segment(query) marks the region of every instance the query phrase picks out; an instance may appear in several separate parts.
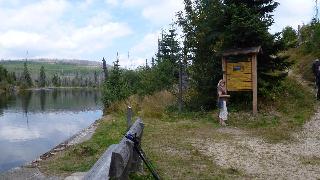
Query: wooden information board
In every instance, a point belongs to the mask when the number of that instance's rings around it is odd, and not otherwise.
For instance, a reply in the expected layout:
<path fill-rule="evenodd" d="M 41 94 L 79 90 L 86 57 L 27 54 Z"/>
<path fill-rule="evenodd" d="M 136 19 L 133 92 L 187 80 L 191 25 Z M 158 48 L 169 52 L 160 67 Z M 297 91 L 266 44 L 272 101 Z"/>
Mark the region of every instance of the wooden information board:
<path fill-rule="evenodd" d="M 222 63 L 223 79 L 226 81 L 227 91 L 252 91 L 252 100 L 253 114 L 257 114 L 257 56 L 262 50 L 260 46 L 256 47 L 252 47 L 243 49 L 237 49 L 225 51 L 222 55 Z"/>
<path fill-rule="evenodd" d="M 226 64 L 226 76 L 227 90 L 230 91 L 251 91 L 252 89 L 252 63 L 250 59 L 250 61 L 246 61 L 230 62 L 227 59 Z"/>

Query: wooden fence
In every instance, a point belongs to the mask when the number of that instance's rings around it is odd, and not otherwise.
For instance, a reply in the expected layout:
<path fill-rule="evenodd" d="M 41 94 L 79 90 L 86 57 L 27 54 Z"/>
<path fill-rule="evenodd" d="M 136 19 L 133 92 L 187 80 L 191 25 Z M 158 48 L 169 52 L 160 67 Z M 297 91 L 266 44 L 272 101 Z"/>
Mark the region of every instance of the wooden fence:
<path fill-rule="evenodd" d="M 84 178 L 85 180 L 120 179 L 128 179 L 129 173 L 138 171 L 142 169 L 142 161 L 137 152 L 133 150 L 134 144 L 133 142 L 125 137 L 123 137 L 119 144 L 115 144 L 111 145 L 88 172 Z M 139 117 L 131 127 L 132 112 L 130 107 L 128 107 L 128 113 L 127 120 L 129 129 L 127 133 L 133 135 L 141 142 L 143 131 L 144 125 L 141 119 Z"/>

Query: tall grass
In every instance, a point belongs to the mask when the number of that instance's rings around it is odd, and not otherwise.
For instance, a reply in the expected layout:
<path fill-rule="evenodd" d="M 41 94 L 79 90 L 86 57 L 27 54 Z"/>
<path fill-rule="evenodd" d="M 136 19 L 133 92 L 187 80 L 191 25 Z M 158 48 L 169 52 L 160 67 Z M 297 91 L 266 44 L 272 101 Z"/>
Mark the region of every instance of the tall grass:
<path fill-rule="evenodd" d="M 107 113 L 111 113 L 125 114 L 128 106 L 132 107 L 133 111 L 139 116 L 143 117 L 162 118 L 165 113 L 167 107 L 175 104 L 176 102 L 176 98 L 173 94 L 168 91 L 162 91 L 152 94 L 154 95 L 150 95 L 142 97 L 137 95 L 130 96 L 127 100 L 119 101 L 112 104 L 106 111 Z"/>
<path fill-rule="evenodd" d="M 143 117 L 162 118 L 165 113 L 165 111 L 167 107 L 172 105 L 175 104 L 176 97 L 171 94 L 171 93 L 167 91 L 163 91 L 161 92 L 155 93 L 154 95 L 146 96 L 144 97 L 142 102 L 141 105 L 141 114 Z"/>

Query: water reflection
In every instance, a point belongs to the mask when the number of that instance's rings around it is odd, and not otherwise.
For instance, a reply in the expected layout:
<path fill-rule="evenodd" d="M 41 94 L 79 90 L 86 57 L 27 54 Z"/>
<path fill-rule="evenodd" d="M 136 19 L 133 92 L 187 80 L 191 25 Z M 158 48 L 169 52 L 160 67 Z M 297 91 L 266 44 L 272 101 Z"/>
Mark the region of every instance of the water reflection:
<path fill-rule="evenodd" d="M 46 94 L 45 90 L 40 90 L 40 96 L 39 94 L 40 101 L 41 111 L 45 111 L 46 96 Z"/>
<path fill-rule="evenodd" d="M 89 125 L 102 116 L 101 105 L 100 101 L 101 97 L 100 91 L 73 89 L 57 89 L 55 90 L 49 90 L 27 91 L 22 93 L 10 95 L 4 95 L 0 97 L 0 172 L 23 164 L 36 158 L 49 150 L 53 147 Z"/>

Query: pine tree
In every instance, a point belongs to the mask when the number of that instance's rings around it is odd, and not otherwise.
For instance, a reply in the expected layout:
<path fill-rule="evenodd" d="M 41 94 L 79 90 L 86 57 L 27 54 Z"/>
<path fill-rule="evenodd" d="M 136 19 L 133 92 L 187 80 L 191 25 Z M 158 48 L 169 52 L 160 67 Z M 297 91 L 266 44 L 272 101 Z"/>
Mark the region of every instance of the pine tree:
<path fill-rule="evenodd" d="M 94 71 L 94 85 L 95 87 L 98 86 L 98 75 L 96 71 Z"/>
<path fill-rule="evenodd" d="M 169 34 L 164 31 L 162 31 L 161 38 L 158 42 L 158 49 L 157 58 L 158 62 L 161 61 L 166 60 L 170 60 L 172 64 L 176 64 L 179 60 L 181 55 L 181 48 L 177 39 L 177 35 L 176 30 L 173 25 L 169 30 Z"/>
<path fill-rule="evenodd" d="M 113 102 L 117 101 L 122 100 L 128 97 L 130 93 L 128 85 L 126 81 L 125 82 L 122 74 L 122 70 L 120 68 L 119 61 L 119 57 L 117 52 L 117 58 L 113 65 L 113 67 L 111 71 L 107 80 L 104 85 L 104 98 L 103 96 L 104 103 L 107 107 L 108 106 Z"/>
<path fill-rule="evenodd" d="M 221 77 L 221 58 L 220 53 L 225 50 L 236 48 L 243 48 L 257 46 L 262 46 L 263 53 L 258 55 L 258 80 L 260 93 L 267 89 L 270 89 L 276 86 L 279 81 L 284 77 L 282 71 L 288 68 L 290 65 L 286 58 L 277 56 L 278 52 L 284 49 L 283 42 L 278 34 L 273 35 L 268 32 L 269 27 L 273 24 L 274 20 L 271 14 L 279 4 L 271 0 L 211 0 L 212 1 L 204 0 L 195 1 L 189 0 L 184 0 L 185 8 L 185 13 L 179 12 L 177 22 L 182 28 L 184 35 L 184 46 L 186 61 L 191 61 L 191 69 L 190 73 L 192 81 L 192 85 L 198 94 L 196 98 L 199 105 L 203 107 L 212 107 L 216 98 L 216 84 Z"/>
<path fill-rule="evenodd" d="M 7 80 L 8 75 L 8 71 L 1 65 L 0 66 L 0 82 L 2 82 L 6 80 Z"/>
<path fill-rule="evenodd" d="M 284 43 L 286 48 L 292 48 L 296 46 L 298 42 L 298 36 L 296 30 L 295 31 L 292 27 L 288 26 L 284 28 L 281 33 L 282 35 L 282 39 Z"/>
<path fill-rule="evenodd" d="M 214 0 L 208 1 L 202 0 L 196 1 L 188 0 L 184 0 L 185 8 L 185 12 L 179 12 L 178 14 L 178 22 L 177 22 L 182 29 L 184 36 L 183 49 L 184 47 L 184 63 L 191 62 L 191 66 L 189 72 L 192 80 L 190 83 L 197 94 L 192 98 L 188 104 L 193 108 L 210 108 L 215 104 L 216 94 L 216 83 L 221 77 L 221 59 L 219 56 L 218 52 L 221 46 L 221 38 L 223 34 L 223 3 L 219 0 Z"/>
<path fill-rule="evenodd" d="M 104 58 L 103 56 L 102 63 L 103 61 L 103 66 L 102 66 L 104 73 L 104 80 L 107 81 L 108 77 L 108 71 L 105 59 Z"/>
<path fill-rule="evenodd" d="M 52 78 L 52 82 L 53 86 L 58 87 L 60 86 L 60 79 L 58 75 L 59 74 L 54 74 Z"/>
<path fill-rule="evenodd" d="M 281 39 L 278 33 L 274 35 L 270 34 L 268 30 L 274 22 L 273 15 L 271 14 L 279 4 L 272 0 L 262 0 L 258 1 L 254 0 L 225 0 L 224 2 L 225 8 L 224 19 L 224 40 L 222 49 L 241 48 L 257 46 L 261 46 L 263 53 L 258 55 L 258 87 L 261 93 L 266 92 L 274 87 L 278 86 L 278 84 L 283 78 L 285 74 L 283 71 L 289 68 L 291 64 L 288 60 L 288 57 L 276 56 L 279 52 L 285 49 L 285 45 Z"/>
<path fill-rule="evenodd" d="M 40 70 L 39 81 L 39 87 L 45 87 L 46 83 L 46 76 L 44 68 L 44 66 L 41 66 Z"/>
<path fill-rule="evenodd" d="M 27 88 L 32 86 L 33 85 L 31 76 L 30 75 L 27 65 L 27 62 L 24 62 L 24 70 L 22 74 L 21 81 L 23 87 Z"/>
<path fill-rule="evenodd" d="M 164 63 L 162 62 L 167 61 L 169 62 L 164 64 L 170 64 L 166 67 L 170 68 L 170 73 L 166 75 L 171 77 L 175 80 L 173 81 L 178 82 L 179 72 L 179 62 L 181 58 L 181 49 L 177 36 L 176 30 L 174 26 L 172 26 L 169 30 L 169 32 L 162 31 L 161 38 L 158 42 L 158 47 L 157 60 L 157 64 Z M 154 64 L 156 63 L 151 63 Z"/>

